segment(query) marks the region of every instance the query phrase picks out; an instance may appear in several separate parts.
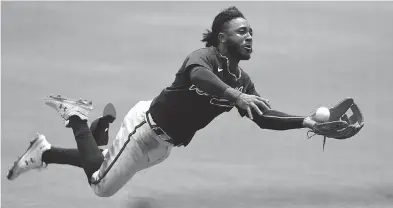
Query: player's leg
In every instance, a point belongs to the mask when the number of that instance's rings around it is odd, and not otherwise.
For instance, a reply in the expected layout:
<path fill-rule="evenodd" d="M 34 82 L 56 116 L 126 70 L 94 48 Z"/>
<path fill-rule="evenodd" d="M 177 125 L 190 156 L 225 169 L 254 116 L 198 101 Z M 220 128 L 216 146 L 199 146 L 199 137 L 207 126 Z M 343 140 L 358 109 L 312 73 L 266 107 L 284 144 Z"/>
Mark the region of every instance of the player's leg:
<path fill-rule="evenodd" d="M 22 174 L 30 170 L 36 169 L 41 170 L 45 168 L 50 164 L 64 164 L 73 166 L 78 167 L 82 167 L 81 161 L 81 157 L 77 149 L 69 149 L 54 147 L 47 141 L 46 137 L 42 134 L 37 133 L 36 137 L 31 141 L 29 146 L 23 155 L 16 160 L 13 165 L 8 171 L 7 175 L 7 179 L 14 180 Z"/>
<path fill-rule="evenodd" d="M 112 103 L 108 103 L 104 108 L 102 115 L 93 121 L 90 126 L 90 129 L 97 144 L 99 146 L 107 145 L 109 138 L 109 129 L 110 123 L 114 122 L 116 118 L 116 111 L 114 106 Z M 78 149 L 74 148 L 66 148 L 54 147 L 53 144 L 51 148 L 43 152 L 42 157 L 42 162 L 46 163 L 47 165 L 52 164 L 64 164 L 78 167 L 82 168 L 81 160 L 81 156 Z M 104 156 L 108 149 L 101 149 L 100 150 Z"/>
<path fill-rule="evenodd" d="M 64 148 L 56 147 L 52 146 L 52 147 L 44 152 L 43 151 L 42 158 L 42 162 L 43 162 L 48 165 L 51 164 L 56 164 L 69 165 L 77 167 L 83 168 L 81 161 L 81 156 L 78 149 L 74 148 Z M 107 152 L 107 149 L 100 149 L 100 150 L 104 156 Z"/>
<path fill-rule="evenodd" d="M 69 165 L 82 168 L 81 157 L 78 149 L 69 149 L 65 148 L 55 147 L 49 143 L 44 135 L 37 133 L 36 137 L 31 141 L 29 146 L 24 154 L 15 161 L 13 165 L 9 170 L 6 177 L 10 180 L 14 180 L 21 174 L 33 169 L 41 169 L 45 168 L 48 164 L 62 164 Z M 113 104 L 109 103 L 105 107 L 103 111 L 103 115 L 95 120 L 90 127 L 91 130 L 95 136 L 94 138 L 97 144 L 102 145 L 106 145 L 108 141 L 109 124 L 113 122 L 116 118 L 116 112 Z M 104 156 L 108 149 L 100 149 L 100 150 Z"/>
<path fill-rule="evenodd" d="M 113 123 L 116 118 L 116 111 L 114 106 L 112 103 L 108 103 L 105 107 L 102 115 L 91 123 L 90 129 L 97 144 L 99 146 L 107 145 L 108 144 L 109 136 L 109 127 L 110 123 Z"/>
<path fill-rule="evenodd" d="M 104 108 L 103 112 L 101 116 L 94 120 L 90 126 L 90 129 L 98 146 L 108 145 L 109 135 L 109 129 L 110 123 L 113 123 L 116 118 L 116 111 L 114 106 L 112 103 L 108 103 Z M 82 167 L 81 160 L 81 156 L 78 149 L 74 148 L 66 148 L 54 147 L 52 144 L 52 147 L 44 152 L 42 156 L 42 161 L 47 164 L 64 164 L 83 168 Z M 104 156 L 108 149 L 99 148 Z"/>
<path fill-rule="evenodd" d="M 15 180 L 19 176 L 24 173 L 30 170 L 36 169 L 41 170 L 45 168 L 50 164 L 56 164 L 69 165 L 77 167 L 82 168 L 81 160 L 81 156 L 78 149 L 71 149 L 56 147 L 52 146 L 46 139 L 44 135 L 40 134 L 36 134 L 38 135 L 31 141 L 29 146 L 23 155 L 17 159 L 7 173 L 7 178 L 10 180 Z M 107 152 L 107 149 L 100 149 L 100 150 L 104 156 Z"/>
<path fill-rule="evenodd" d="M 48 165 L 51 164 L 56 164 L 69 165 L 82 168 L 81 162 L 81 158 L 78 149 L 71 149 L 55 147 L 53 147 L 42 153 L 42 162 L 43 162 Z"/>
<path fill-rule="evenodd" d="M 102 197 L 108 197 L 113 195 L 119 190 L 139 171 L 157 164 L 163 161 L 169 156 L 172 146 L 172 145 L 161 140 L 157 136 L 146 122 L 145 116 L 151 102 L 149 101 L 141 101 L 132 108 L 125 117 L 118 133 L 115 139 L 108 149 L 108 153 L 106 155 L 103 163 L 98 171 L 94 173 L 91 182 L 91 186 L 95 194 Z"/>
<path fill-rule="evenodd" d="M 90 179 L 92 175 L 101 165 L 104 159 L 104 158 L 98 146 L 95 141 L 92 133 L 91 132 L 86 120 L 76 115 L 72 115 L 74 116 L 69 117 L 69 126 L 72 128 L 77 146 L 80 156 L 82 166 L 88 179 Z"/>
<path fill-rule="evenodd" d="M 117 135 L 104 159 L 94 139 L 86 121 L 88 117 L 89 113 L 92 109 L 92 105 L 86 101 L 80 100 L 76 101 L 59 97 L 50 97 L 46 103 L 55 108 L 66 121 L 66 126 L 72 128 L 74 133 L 81 159 L 81 164 L 96 195 L 104 197 L 113 195 L 138 171 L 159 163 L 168 157 L 168 156 L 173 145 L 160 140 L 158 137 L 146 123 L 145 114 L 149 107 L 151 102 L 140 102 L 132 108 L 125 118 L 120 130 Z M 94 171 L 94 177 L 91 176 Z"/>
<path fill-rule="evenodd" d="M 51 144 L 47 141 L 44 135 L 37 133 L 36 137 L 31 141 L 29 146 L 23 155 L 16 160 L 13 165 L 9 170 L 7 174 L 7 179 L 12 180 L 16 179 L 18 176 L 32 169 L 38 169 L 38 170 L 46 167 L 46 164 L 42 162 L 42 153 L 47 150 L 51 148 Z"/>
<path fill-rule="evenodd" d="M 103 161 L 103 156 L 93 136 L 87 123 L 88 117 L 93 108 L 92 102 L 90 102 L 81 99 L 77 100 L 64 98 L 60 96 L 50 96 L 46 98 L 45 103 L 49 106 L 55 109 L 61 116 L 64 120 L 67 128 L 72 128 L 79 153 L 82 167 L 84 170 L 88 179 L 90 179 L 92 174 L 98 169 Z"/>

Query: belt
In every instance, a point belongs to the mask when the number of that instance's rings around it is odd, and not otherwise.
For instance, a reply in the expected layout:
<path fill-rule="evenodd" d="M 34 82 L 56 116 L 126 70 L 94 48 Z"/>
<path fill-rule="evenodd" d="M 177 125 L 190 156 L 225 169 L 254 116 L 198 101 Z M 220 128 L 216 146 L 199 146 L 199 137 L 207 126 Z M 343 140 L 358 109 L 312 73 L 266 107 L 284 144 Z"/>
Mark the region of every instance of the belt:
<path fill-rule="evenodd" d="M 169 143 L 175 146 L 176 146 L 173 139 L 160 127 L 155 123 L 151 116 L 150 112 L 148 110 L 146 113 L 146 120 L 153 132 L 158 136 L 164 141 Z"/>

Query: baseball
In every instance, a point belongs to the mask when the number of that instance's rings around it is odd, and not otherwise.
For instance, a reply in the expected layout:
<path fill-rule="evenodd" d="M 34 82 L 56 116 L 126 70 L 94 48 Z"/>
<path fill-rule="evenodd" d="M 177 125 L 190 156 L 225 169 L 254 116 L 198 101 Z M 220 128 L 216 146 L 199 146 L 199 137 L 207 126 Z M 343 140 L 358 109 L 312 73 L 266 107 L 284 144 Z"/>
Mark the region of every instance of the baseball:
<path fill-rule="evenodd" d="M 330 116 L 330 112 L 329 108 L 325 107 L 319 107 L 316 111 L 315 116 L 316 117 L 314 117 L 317 122 L 324 122 L 328 121 Z"/>

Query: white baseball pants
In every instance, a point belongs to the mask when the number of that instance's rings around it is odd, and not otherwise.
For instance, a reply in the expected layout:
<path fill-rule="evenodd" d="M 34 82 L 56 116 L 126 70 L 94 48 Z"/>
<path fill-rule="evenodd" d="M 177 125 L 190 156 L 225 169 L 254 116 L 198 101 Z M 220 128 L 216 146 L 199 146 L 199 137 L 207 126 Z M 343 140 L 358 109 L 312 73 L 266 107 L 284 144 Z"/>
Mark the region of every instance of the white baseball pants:
<path fill-rule="evenodd" d="M 165 160 L 169 155 L 173 145 L 165 141 L 154 133 L 146 121 L 146 113 L 150 107 L 151 101 L 139 101 L 126 115 L 118 133 L 115 139 L 109 148 L 102 164 L 98 171 L 93 174 L 91 182 L 91 187 L 96 195 L 102 197 L 108 197 L 113 195 L 119 190 L 139 171 L 157 164 Z"/>

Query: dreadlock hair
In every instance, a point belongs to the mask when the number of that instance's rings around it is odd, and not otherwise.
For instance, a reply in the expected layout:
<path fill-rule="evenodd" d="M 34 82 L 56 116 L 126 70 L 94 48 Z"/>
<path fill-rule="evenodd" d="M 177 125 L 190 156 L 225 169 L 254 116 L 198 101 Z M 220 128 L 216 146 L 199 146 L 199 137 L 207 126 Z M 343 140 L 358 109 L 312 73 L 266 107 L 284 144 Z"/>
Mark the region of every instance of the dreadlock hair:
<path fill-rule="evenodd" d="M 217 47 L 218 45 L 218 35 L 221 31 L 224 24 L 229 21 L 233 19 L 241 17 L 241 18 L 245 18 L 243 14 L 234 6 L 232 6 L 225 9 L 218 14 L 213 21 L 211 31 L 210 30 L 206 30 L 206 31 L 203 35 L 203 39 L 200 41 L 205 42 L 206 42 L 206 47 L 214 46 Z"/>

